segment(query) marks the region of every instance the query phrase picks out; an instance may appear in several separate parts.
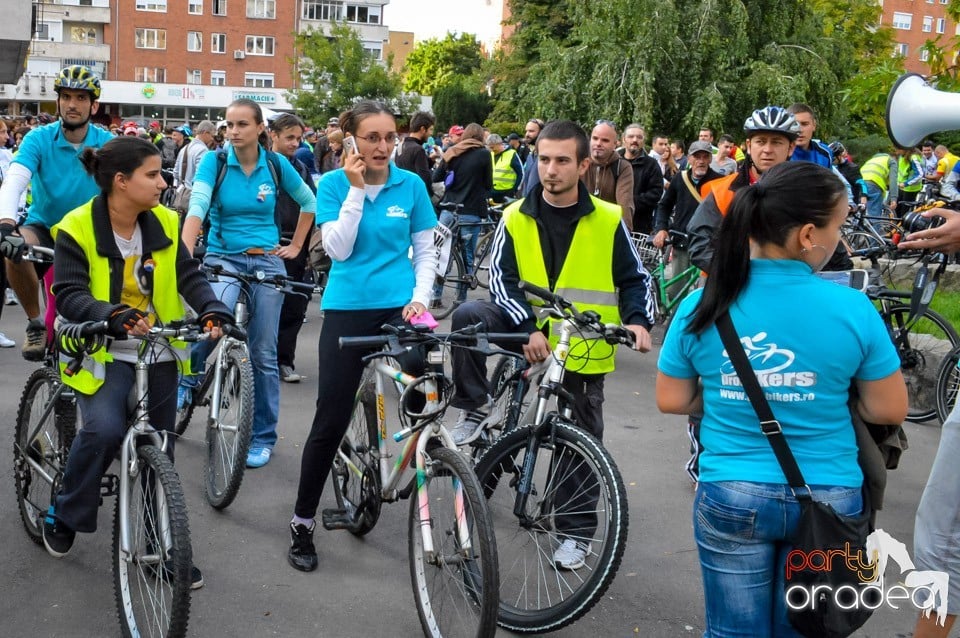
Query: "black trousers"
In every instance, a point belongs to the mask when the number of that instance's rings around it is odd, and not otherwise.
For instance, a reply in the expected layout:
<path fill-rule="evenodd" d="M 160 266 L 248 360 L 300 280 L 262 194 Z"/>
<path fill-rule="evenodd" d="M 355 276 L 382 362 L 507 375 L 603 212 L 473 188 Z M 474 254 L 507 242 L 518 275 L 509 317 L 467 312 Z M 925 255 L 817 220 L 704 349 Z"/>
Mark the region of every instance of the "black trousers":
<path fill-rule="evenodd" d="M 301 470 L 295 513 L 298 517 L 311 518 L 315 516 L 324 487 L 340 443 L 348 427 L 356 393 L 359 387 L 365 365 L 361 359 L 371 351 L 359 349 L 340 349 L 338 339 L 344 336 L 374 336 L 382 333 L 381 326 L 385 324 L 402 325 L 401 308 L 349 311 L 325 311 L 319 342 L 318 396 L 314 418 L 302 453 Z M 423 356 L 414 349 L 398 359 L 403 371 L 418 377 L 425 369 Z"/>
<path fill-rule="evenodd" d="M 284 296 L 278 327 L 277 358 L 278 366 L 286 365 L 295 368 L 294 362 L 298 336 L 309 304 L 311 300 L 300 295 L 289 294 Z M 306 270 L 307 259 L 305 252 L 291 260 L 284 260 L 284 265 L 288 276 L 299 282 L 303 281 Z"/>
<path fill-rule="evenodd" d="M 580 464 L 575 467 L 569 465 L 570 458 L 562 458 L 554 474 L 563 478 L 557 486 L 556 526 L 561 533 L 576 540 L 590 540 L 597 527 L 596 505 L 599 497 L 599 485 L 589 469 Z M 484 405 L 491 390 L 486 371 L 486 357 L 479 353 L 459 348 L 452 348 L 452 366 L 455 391 L 451 406 L 469 410 Z M 585 375 L 566 370 L 563 385 L 573 396 L 573 418 L 576 424 L 602 441 L 604 427 L 602 407 L 604 399 L 604 375 Z M 458 307 L 452 316 L 452 330 L 482 322 L 487 332 L 512 332 L 515 327 L 498 305 L 486 301 L 470 301 Z"/>

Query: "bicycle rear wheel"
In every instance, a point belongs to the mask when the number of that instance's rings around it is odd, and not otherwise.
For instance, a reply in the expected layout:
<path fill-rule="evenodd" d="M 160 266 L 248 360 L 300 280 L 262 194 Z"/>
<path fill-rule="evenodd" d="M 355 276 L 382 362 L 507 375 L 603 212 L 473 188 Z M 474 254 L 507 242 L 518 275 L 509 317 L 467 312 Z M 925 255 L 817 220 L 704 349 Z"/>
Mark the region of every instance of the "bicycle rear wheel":
<path fill-rule="evenodd" d="M 208 502 L 216 509 L 224 509 L 232 503 L 236 496 L 243 478 L 250 444 L 253 420 L 254 390 L 253 368 L 244 345 L 236 344 L 225 352 L 223 376 L 219 401 L 219 419 L 215 421 L 210 418 L 206 429 L 207 457 L 205 476 L 205 491 Z M 215 399 L 211 396 L 211 410 Z"/>
<path fill-rule="evenodd" d="M 486 290 L 489 286 L 489 276 L 491 257 L 491 251 L 494 234 L 494 230 L 489 230 L 480 236 L 474 252 L 474 258 L 476 262 L 476 276 L 478 285 Z"/>
<path fill-rule="evenodd" d="M 356 536 L 362 536 L 372 531 L 378 520 L 381 506 L 378 444 L 375 394 L 372 383 L 365 379 L 358 391 L 350 423 L 333 463 L 332 475 L 335 496 L 338 506 L 354 524 L 347 529 Z"/>
<path fill-rule="evenodd" d="M 450 315 L 457 305 L 461 290 L 465 296 L 467 287 L 466 280 L 466 273 L 462 255 L 459 246 L 454 244 L 442 283 L 439 286 L 439 298 L 434 297 L 434 302 L 439 301 L 439 306 L 432 302 L 430 312 L 436 318 L 441 319 Z"/>
<path fill-rule="evenodd" d="M 28 380 L 19 403 L 15 428 L 14 457 L 14 473 L 16 496 L 23 525 L 30 539 L 42 545 L 42 519 L 50 504 L 76 431 L 76 407 L 72 397 L 62 397 L 45 413 L 52 398 L 61 384 L 59 376 L 52 368 L 42 367 L 33 371 Z"/>
<path fill-rule="evenodd" d="M 172 638 L 186 635 L 190 604 L 192 555 L 186 507 L 179 479 L 169 458 L 154 445 L 138 446 L 135 469 L 128 476 L 128 497 L 125 511 L 120 507 L 121 497 L 116 500 L 114 520 L 114 578 L 115 594 L 122 634 L 125 638 L 158 637 Z M 125 517 L 129 540 L 129 554 L 121 550 L 121 517 Z"/>
<path fill-rule="evenodd" d="M 954 349 L 942 360 L 937 377 L 937 415 L 941 423 L 945 421 L 956 404 L 957 394 L 960 387 L 960 354 L 960 347 Z"/>
<path fill-rule="evenodd" d="M 525 426 L 504 434 L 481 459 L 477 467 L 477 476 L 489 504 L 500 560 L 500 597 L 498 621 L 501 626 L 519 633 L 538 633 L 556 630 L 574 622 L 588 612 L 600 599 L 616 575 L 624 553 L 628 524 L 626 492 L 621 476 L 611 456 L 597 439 L 573 424 L 557 418 L 553 424 L 555 438 L 551 441 L 550 427 L 542 433 L 533 474 L 530 478 L 531 491 L 525 507 L 525 520 L 518 519 L 514 510 L 529 438 L 536 435 L 535 426 Z M 554 553 L 566 539 L 578 542 L 586 549 L 583 567 L 565 571 L 554 564 Z"/>
<path fill-rule="evenodd" d="M 895 333 L 895 345 L 901 360 L 901 370 L 907 385 L 909 404 L 907 421 L 919 423 L 937 418 L 937 381 L 942 362 L 960 342 L 960 338 L 951 324 L 939 314 L 929 309 L 912 324 L 908 330 L 901 331 L 910 318 L 910 307 L 905 305 L 897 305 L 888 309 L 888 316 Z"/>
<path fill-rule="evenodd" d="M 467 460 L 457 452 L 443 447 L 429 451 L 423 485 L 410 495 L 409 538 L 409 560 L 415 600 L 424 635 L 437 638 L 495 636 L 498 590 L 497 552 L 486 503 L 481 495 L 479 483 Z M 430 523 L 433 551 L 425 549 L 422 527 Z"/>

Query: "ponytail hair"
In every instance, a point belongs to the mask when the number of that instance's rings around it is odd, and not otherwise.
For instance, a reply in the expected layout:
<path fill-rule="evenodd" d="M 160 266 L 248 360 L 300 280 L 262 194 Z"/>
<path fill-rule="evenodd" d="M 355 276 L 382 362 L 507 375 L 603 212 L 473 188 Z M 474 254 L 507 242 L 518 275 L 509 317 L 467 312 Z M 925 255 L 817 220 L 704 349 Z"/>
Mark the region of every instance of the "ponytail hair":
<path fill-rule="evenodd" d="M 734 303 L 748 281 L 750 272 L 750 241 L 784 247 L 793 229 L 811 223 L 821 229 L 829 224 L 840 201 L 846 198 L 846 190 L 840 179 L 828 169 L 809 162 L 784 162 L 765 172 L 760 182 L 740 189 L 735 196 L 731 208 L 723 219 L 713 241 L 715 252 L 711 262 L 705 287 L 688 328 L 691 333 L 700 334 L 715 323 Z"/>
<path fill-rule="evenodd" d="M 81 153 L 80 160 L 87 173 L 91 175 L 102 192 L 106 194 L 112 192 L 114 178 L 118 172 L 127 177 L 133 174 L 144 163 L 147 158 L 160 155 L 160 150 L 153 144 L 143 138 L 131 136 L 114 137 L 101 148 L 85 147 Z"/>

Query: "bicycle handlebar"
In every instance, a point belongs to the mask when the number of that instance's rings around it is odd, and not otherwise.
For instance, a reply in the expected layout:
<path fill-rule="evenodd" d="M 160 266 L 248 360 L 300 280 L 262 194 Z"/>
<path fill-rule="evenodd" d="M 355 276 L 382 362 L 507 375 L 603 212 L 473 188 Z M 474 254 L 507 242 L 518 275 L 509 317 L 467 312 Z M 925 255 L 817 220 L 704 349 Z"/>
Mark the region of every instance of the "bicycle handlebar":
<path fill-rule="evenodd" d="M 358 337 L 340 337 L 339 344 L 341 349 L 356 348 L 372 349 L 387 346 L 401 346 L 428 343 L 433 344 L 448 343 L 465 346 L 478 346 L 486 342 L 525 344 L 529 341 L 529 335 L 522 333 L 489 333 L 481 331 L 482 324 L 469 326 L 459 331 L 447 333 L 437 333 L 429 332 L 410 327 L 399 327 L 388 324 L 381 327 L 387 334 Z"/>
<path fill-rule="evenodd" d="M 314 288 L 312 284 L 295 281 L 285 274 L 266 275 L 263 271 L 258 270 L 252 274 L 240 273 L 228 270 L 220 264 L 210 266 L 205 264 L 200 268 L 211 280 L 215 281 L 217 277 L 224 276 L 248 283 L 270 285 L 283 294 L 294 294 L 303 296 L 309 299 L 313 292 Z"/>
<path fill-rule="evenodd" d="M 633 332 L 618 324 L 604 324 L 600 322 L 600 316 L 592 310 L 582 313 L 577 310 L 573 303 L 548 290 L 525 281 L 520 281 L 518 285 L 520 289 L 543 299 L 561 311 L 562 315 L 573 320 L 578 326 L 589 329 L 602 336 L 605 341 L 612 344 L 619 343 L 633 347 L 635 343 L 635 336 Z"/>

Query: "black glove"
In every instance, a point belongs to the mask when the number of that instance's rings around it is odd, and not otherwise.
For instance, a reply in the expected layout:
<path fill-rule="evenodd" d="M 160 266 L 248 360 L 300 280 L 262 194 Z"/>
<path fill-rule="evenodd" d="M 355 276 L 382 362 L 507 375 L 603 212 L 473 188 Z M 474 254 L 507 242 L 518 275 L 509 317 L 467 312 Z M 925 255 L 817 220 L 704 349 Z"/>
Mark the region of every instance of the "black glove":
<path fill-rule="evenodd" d="M 234 318 L 231 314 L 214 311 L 202 314 L 198 320 L 198 324 L 201 328 L 214 327 L 224 328 L 226 326 L 234 323 Z"/>
<path fill-rule="evenodd" d="M 12 224 L 0 224 L 0 252 L 7 258 L 15 262 L 19 262 L 27 246 L 24 238 L 16 232 L 17 230 L 16 226 Z"/>
<path fill-rule="evenodd" d="M 146 313 L 138 309 L 127 306 L 121 306 L 110 315 L 108 322 L 109 333 L 115 337 L 126 337 L 129 330 L 133 328 L 139 320 L 147 317 Z"/>

